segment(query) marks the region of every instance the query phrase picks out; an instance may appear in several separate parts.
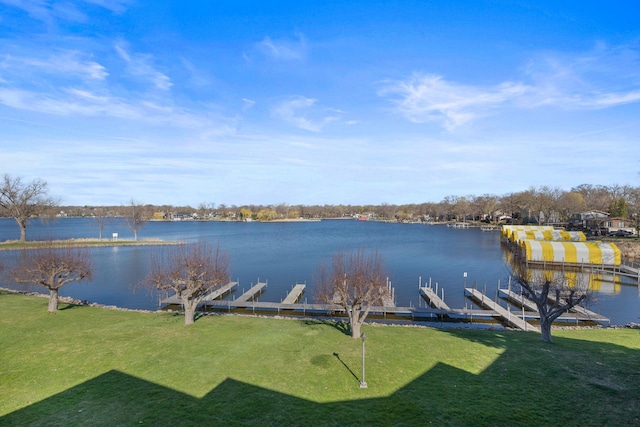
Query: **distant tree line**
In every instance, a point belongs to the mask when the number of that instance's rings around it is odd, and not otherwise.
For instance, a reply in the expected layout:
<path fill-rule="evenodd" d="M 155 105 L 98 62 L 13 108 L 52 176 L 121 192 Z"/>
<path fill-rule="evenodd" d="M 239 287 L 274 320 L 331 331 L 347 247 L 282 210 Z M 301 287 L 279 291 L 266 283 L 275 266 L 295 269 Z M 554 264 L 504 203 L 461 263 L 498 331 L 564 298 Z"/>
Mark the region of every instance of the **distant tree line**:
<path fill-rule="evenodd" d="M 541 186 L 502 195 L 491 194 L 458 196 L 449 194 L 440 201 L 397 205 L 388 203 L 360 205 L 292 205 L 285 203 L 266 205 L 232 205 L 209 203 L 201 203 L 198 207 L 186 206 L 139 204 L 140 214 L 149 219 L 172 219 L 178 214 L 180 219 L 259 220 L 296 219 L 300 218 L 315 219 L 363 216 L 369 219 L 392 221 L 452 221 L 473 220 L 497 223 L 507 218 L 516 223 L 566 223 L 572 215 L 587 211 L 600 211 L 609 213 L 613 217 L 627 218 L 637 221 L 640 215 L 640 187 L 614 185 L 610 186 L 583 184 L 567 191 L 556 187 Z M 131 204 L 116 206 L 59 206 L 58 215 L 73 216 L 94 216 L 131 217 Z"/>
<path fill-rule="evenodd" d="M 31 217 L 48 216 L 92 217 L 102 224 L 105 218 L 116 217 L 126 218 L 134 233 L 147 221 L 152 219 L 165 220 L 256 220 L 265 221 L 304 218 L 308 219 L 339 218 L 362 216 L 367 219 L 404 222 L 427 221 L 456 221 L 471 220 L 497 223 L 503 221 L 517 223 L 564 224 L 575 214 L 587 211 L 600 211 L 609 213 L 613 217 L 627 218 L 638 225 L 640 218 L 640 187 L 615 185 L 609 186 L 582 184 L 567 191 L 557 187 L 541 186 L 502 195 L 491 194 L 458 196 L 449 194 L 440 201 L 398 205 L 383 203 L 376 205 L 292 205 L 285 203 L 266 205 L 231 205 L 202 202 L 198 207 L 144 204 L 132 198 L 128 204 L 113 206 L 62 206 L 47 195 L 47 183 L 39 179 L 24 183 L 20 178 L 5 175 L 0 192 L 0 216 L 15 218 L 20 227 L 23 240 L 27 221 Z"/>

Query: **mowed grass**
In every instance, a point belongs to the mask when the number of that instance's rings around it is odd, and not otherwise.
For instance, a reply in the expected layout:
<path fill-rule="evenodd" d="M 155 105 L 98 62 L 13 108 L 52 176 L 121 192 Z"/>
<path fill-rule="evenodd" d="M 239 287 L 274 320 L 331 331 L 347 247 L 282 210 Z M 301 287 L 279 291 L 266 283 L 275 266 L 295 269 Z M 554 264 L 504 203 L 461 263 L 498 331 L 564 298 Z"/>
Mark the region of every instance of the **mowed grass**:
<path fill-rule="evenodd" d="M 291 320 L 224 315 L 203 317 L 190 327 L 185 327 L 181 316 L 165 313 L 140 313 L 61 304 L 58 314 L 46 313 L 47 299 L 0 292 L 0 425 L 378 425 L 535 426 L 544 425 L 619 426 L 640 425 L 640 329 L 554 330 L 555 344 L 545 345 L 535 333 L 366 325 L 366 389 L 361 389 L 361 341 L 349 338 L 339 325 L 318 320 Z"/>

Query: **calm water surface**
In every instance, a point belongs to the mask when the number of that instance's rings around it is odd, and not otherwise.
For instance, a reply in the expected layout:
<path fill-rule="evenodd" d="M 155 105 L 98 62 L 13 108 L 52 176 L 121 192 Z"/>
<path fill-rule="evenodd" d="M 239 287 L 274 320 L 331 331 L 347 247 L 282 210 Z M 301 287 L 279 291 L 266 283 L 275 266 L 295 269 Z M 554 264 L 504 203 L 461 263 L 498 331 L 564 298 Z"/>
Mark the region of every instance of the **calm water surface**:
<path fill-rule="evenodd" d="M 399 306 L 424 306 L 418 293 L 419 280 L 426 284 L 429 280 L 444 290 L 446 303 L 455 308 L 471 307 L 471 302 L 464 297 L 463 287 L 476 283 L 478 288 L 486 287 L 488 295 L 494 295 L 499 281 L 504 287 L 508 280 L 509 269 L 497 232 L 482 232 L 479 228 L 457 229 L 437 225 L 384 223 L 349 220 L 324 220 L 319 222 L 268 223 L 208 222 L 150 222 L 138 233 L 140 239 L 148 238 L 192 242 L 201 240 L 218 244 L 231 255 L 231 276 L 240 283 L 234 294 L 238 296 L 258 281 L 268 281 L 268 287 L 260 297 L 261 301 L 280 302 L 295 283 L 307 283 L 307 289 L 303 299 L 313 303 L 313 280 L 321 262 L 329 263 L 334 252 L 376 248 L 382 255 L 396 294 L 396 301 Z M 135 247 L 109 247 L 93 249 L 95 268 L 93 281 L 67 285 L 60 291 L 62 295 L 109 305 L 140 309 L 158 309 L 158 296 L 134 288 L 147 274 L 152 253 L 161 247 Z M 640 321 L 640 299 L 638 286 L 633 282 L 619 285 L 604 284 L 598 295 L 598 302 L 589 308 L 611 318 L 612 324 L 624 324 Z M 32 240 L 80 238 L 96 238 L 99 234 L 97 222 L 89 218 L 70 218 L 46 222 L 32 221 L 27 230 L 27 239 Z M 133 239 L 133 234 L 122 220 L 112 220 L 103 231 L 103 238 L 118 233 L 120 239 Z M 19 231 L 14 219 L 0 219 L 0 241 L 19 239 Z M 0 261 L 15 256 L 15 251 L 0 252 Z M 20 288 L 5 278 L 3 286 Z"/>

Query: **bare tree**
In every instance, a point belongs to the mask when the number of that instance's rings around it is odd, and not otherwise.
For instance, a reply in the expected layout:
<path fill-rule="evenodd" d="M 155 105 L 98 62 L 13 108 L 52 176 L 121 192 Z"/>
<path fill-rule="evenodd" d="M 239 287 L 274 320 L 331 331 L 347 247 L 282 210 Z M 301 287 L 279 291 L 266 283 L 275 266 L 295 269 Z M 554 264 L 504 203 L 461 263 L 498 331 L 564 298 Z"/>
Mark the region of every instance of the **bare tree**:
<path fill-rule="evenodd" d="M 214 250 L 209 244 L 202 242 L 186 245 L 174 246 L 167 252 L 154 255 L 150 272 L 143 282 L 149 288 L 164 291 L 174 291 L 183 304 L 185 312 L 185 325 L 194 324 L 196 310 L 206 296 L 211 292 L 227 283 L 229 279 L 229 256 L 217 246 Z"/>
<path fill-rule="evenodd" d="M 20 177 L 15 177 L 5 174 L 0 189 L 0 207 L 16 220 L 20 229 L 20 241 L 26 241 L 26 228 L 28 219 L 42 214 L 47 210 L 56 205 L 55 201 L 47 196 L 47 184 L 44 180 L 36 179 L 27 183 L 23 183 Z"/>
<path fill-rule="evenodd" d="M 333 256 L 331 270 L 329 271 L 325 264 L 321 264 L 319 271 L 316 290 L 316 298 L 320 301 L 331 304 L 336 304 L 345 310 L 349 317 L 351 336 L 358 339 L 361 335 L 361 326 L 364 322 L 372 307 L 376 305 L 383 305 L 383 299 L 389 295 L 387 280 L 388 276 L 385 272 L 382 256 L 377 252 L 369 253 L 361 249 L 350 254 L 340 253 Z"/>
<path fill-rule="evenodd" d="M 127 219 L 129 227 L 131 228 L 134 234 L 134 240 L 138 241 L 138 231 L 145 225 L 148 220 L 145 214 L 144 209 L 142 204 L 133 198 L 129 202 L 130 209 L 130 213 Z"/>
<path fill-rule="evenodd" d="M 103 237 L 103 230 L 109 219 L 106 214 L 105 209 L 101 207 L 99 207 L 93 210 L 93 217 L 97 223 L 99 230 L 99 239 L 101 240 Z"/>
<path fill-rule="evenodd" d="M 538 310 L 540 317 L 540 321 L 542 341 L 547 342 L 552 342 L 551 331 L 552 323 L 559 317 L 574 307 L 585 303 L 592 298 L 588 283 L 581 283 L 579 279 L 570 284 L 569 279 L 565 276 L 555 278 L 551 276 L 551 272 L 526 272 L 522 271 L 516 273 L 514 277 L 517 284 L 520 288 L 524 297 L 534 302 Z"/>
<path fill-rule="evenodd" d="M 572 191 L 564 193 L 559 199 L 558 202 L 558 206 L 564 221 L 568 220 L 572 215 L 584 212 L 587 209 L 583 194 L 576 192 Z"/>
<path fill-rule="evenodd" d="M 13 277 L 15 282 L 43 286 L 49 290 L 49 297 L 48 312 L 57 312 L 59 288 L 69 283 L 92 278 L 93 272 L 93 263 L 88 249 L 56 246 L 51 242 L 43 247 L 35 249 L 23 249 L 13 271 Z"/>

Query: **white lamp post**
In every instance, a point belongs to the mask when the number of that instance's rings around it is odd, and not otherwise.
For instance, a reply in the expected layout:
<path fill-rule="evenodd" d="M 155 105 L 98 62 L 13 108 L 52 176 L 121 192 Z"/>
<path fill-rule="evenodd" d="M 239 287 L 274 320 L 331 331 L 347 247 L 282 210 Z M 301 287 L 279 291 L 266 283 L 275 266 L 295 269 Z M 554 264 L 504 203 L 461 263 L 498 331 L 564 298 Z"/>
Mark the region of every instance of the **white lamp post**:
<path fill-rule="evenodd" d="M 365 344 L 366 334 L 362 333 L 361 335 L 362 343 L 362 378 L 360 382 L 360 388 L 367 388 L 368 386 L 365 379 Z"/>

